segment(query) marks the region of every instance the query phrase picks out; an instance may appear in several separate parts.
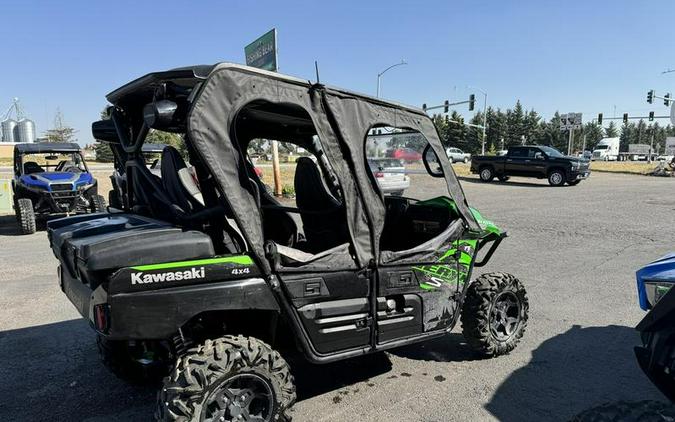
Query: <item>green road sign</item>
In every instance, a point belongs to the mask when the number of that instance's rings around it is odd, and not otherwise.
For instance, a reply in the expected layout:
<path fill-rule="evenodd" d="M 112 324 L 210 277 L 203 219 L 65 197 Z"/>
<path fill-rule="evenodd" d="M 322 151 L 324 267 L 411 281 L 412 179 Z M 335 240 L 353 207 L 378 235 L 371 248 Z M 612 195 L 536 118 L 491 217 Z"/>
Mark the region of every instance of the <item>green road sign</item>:
<path fill-rule="evenodd" d="M 245 47 L 246 65 L 271 71 L 277 71 L 278 67 L 277 58 L 276 29 L 272 29 Z"/>

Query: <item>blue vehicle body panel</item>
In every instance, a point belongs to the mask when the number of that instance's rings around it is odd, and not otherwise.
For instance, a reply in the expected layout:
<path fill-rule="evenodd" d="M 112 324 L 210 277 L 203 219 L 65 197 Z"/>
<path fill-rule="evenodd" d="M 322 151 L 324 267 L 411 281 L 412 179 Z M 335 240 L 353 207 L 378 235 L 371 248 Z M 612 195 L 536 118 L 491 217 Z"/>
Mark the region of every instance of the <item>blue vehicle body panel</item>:
<path fill-rule="evenodd" d="M 671 283 L 675 284 L 675 251 L 645 266 L 636 272 L 637 286 L 640 307 L 644 310 L 649 310 L 651 307 L 648 301 L 645 285 L 645 281 L 667 283 Z"/>
<path fill-rule="evenodd" d="M 50 183 L 58 183 L 60 184 L 67 183 L 73 179 L 75 175 L 74 173 L 60 172 L 42 172 L 28 175 L 23 175 L 19 177 L 19 183 L 25 186 L 35 188 L 41 188 L 50 193 L 51 191 Z M 72 191 L 76 190 L 78 186 L 89 184 L 93 183 L 93 177 L 90 173 L 86 172 L 80 174 L 78 178 L 72 183 Z"/>

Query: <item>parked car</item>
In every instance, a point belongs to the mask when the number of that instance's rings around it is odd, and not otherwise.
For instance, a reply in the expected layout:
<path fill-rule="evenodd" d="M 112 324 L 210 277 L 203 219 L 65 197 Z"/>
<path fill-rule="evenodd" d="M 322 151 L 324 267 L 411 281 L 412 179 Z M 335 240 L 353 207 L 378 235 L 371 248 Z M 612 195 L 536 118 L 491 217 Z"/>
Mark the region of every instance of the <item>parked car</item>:
<path fill-rule="evenodd" d="M 458 148 L 451 147 L 446 149 L 446 153 L 451 163 L 459 162 L 468 163 L 472 155 L 464 152 Z"/>
<path fill-rule="evenodd" d="M 410 179 L 405 173 L 405 167 L 399 160 L 388 158 L 368 158 L 368 163 L 378 185 L 383 194 L 390 194 L 396 196 L 401 196 L 410 185 Z"/>
<path fill-rule="evenodd" d="M 506 181 L 511 176 L 546 178 L 552 186 L 561 186 L 565 184 L 576 185 L 582 180 L 588 178 L 590 174 L 589 161 L 579 159 L 575 157 L 565 156 L 556 149 L 546 146 L 532 145 L 534 146 L 519 146 L 509 147 L 507 154 L 503 156 L 474 156 L 471 162 L 471 172 L 479 174 L 481 180 L 485 182 L 491 181 L 496 177 L 501 181 Z"/>
<path fill-rule="evenodd" d="M 398 148 L 389 152 L 388 157 L 407 162 L 416 162 L 421 161 L 422 155 L 417 151 L 413 149 L 409 148 Z"/>
<path fill-rule="evenodd" d="M 675 401 L 675 289 L 671 288 L 675 282 L 675 253 L 671 253 L 641 268 L 636 274 L 640 307 L 645 310 L 650 310 L 636 328 L 641 334 L 642 345 L 634 349 L 639 365 L 654 384 L 671 400 Z"/>

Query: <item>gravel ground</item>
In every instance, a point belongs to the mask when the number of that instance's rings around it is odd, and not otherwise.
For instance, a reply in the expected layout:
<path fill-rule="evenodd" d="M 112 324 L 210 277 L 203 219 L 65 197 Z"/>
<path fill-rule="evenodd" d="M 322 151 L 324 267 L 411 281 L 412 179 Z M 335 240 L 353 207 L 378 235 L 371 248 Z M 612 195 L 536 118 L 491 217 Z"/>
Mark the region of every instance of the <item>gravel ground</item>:
<path fill-rule="evenodd" d="M 567 420 L 583 410 L 613 401 L 665 400 L 639 370 L 631 349 L 639 340 L 633 328 L 643 315 L 636 302 L 634 275 L 635 269 L 673 249 L 672 231 L 675 224 L 675 180 L 603 173 L 597 173 L 576 187 L 550 188 L 545 181 L 513 178 L 509 183 L 480 184 L 473 176 L 462 181 L 470 203 L 510 233 L 484 271 L 508 271 L 518 276 L 528 289 L 531 309 L 529 326 L 521 345 L 510 355 L 488 360 L 475 360 L 458 331 L 440 340 L 325 366 L 304 365 L 294 368 L 300 397 L 293 413 L 295 421 L 381 421 L 516 420 L 520 421 Z M 44 230 L 30 236 L 17 236 L 13 216 L 0 217 L 0 377 L 0 420 L 110 421 L 147 420 L 151 417 L 155 397 L 153 387 L 131 387 L 111 376 L 98 361 L 93 333 L 58 288 L 53 259 Z"/>

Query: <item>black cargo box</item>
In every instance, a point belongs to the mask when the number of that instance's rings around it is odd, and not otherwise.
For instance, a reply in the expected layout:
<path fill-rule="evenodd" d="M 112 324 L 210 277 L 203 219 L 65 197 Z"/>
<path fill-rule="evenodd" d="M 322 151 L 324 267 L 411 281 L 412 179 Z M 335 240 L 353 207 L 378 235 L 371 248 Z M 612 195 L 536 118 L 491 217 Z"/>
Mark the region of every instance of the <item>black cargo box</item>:
<path fill-rule="evenodd" d="M 48 234 L 53 251 L 72 276 L 80 279 L 86 283 L 97 278 L 89 276 L 99 272 L 109 272 L 124 267 L 205 258 L 215 256 L 210 236 L 198 231 L 184 231 L 165 222 L 133 214 L 119 213 L 117 214 L 90 214 L 54 220 L 48 223 Z"/>

